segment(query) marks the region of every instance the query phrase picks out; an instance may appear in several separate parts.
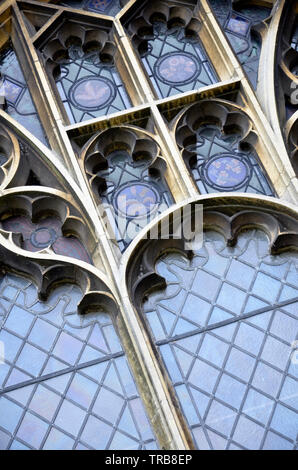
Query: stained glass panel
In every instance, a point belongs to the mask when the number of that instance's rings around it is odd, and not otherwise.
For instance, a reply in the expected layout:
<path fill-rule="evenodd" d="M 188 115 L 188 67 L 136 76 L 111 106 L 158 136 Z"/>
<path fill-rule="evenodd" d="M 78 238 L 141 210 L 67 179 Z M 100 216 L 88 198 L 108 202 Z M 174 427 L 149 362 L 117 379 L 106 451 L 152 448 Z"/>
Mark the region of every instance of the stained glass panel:
<path fill-rule="evenodd" d="M 258 87 L 257 86 L 259 61 L 261 50 L 261 40 L 253 27 L 270 16 L 271 9 L 263 6 L 258 5 L 238 7 L 236 11 L 232 9 L 232 0 L 208 0 L 217 18 L 224 30 L 240 62 L 247 74 L 254 88 Z"/>
<path fill-rule="evenodd" d="M 240 136 L 236 134 L 232 134 L 226 135 L 220 132 L 218 128 L 211 126 L 202 126 L 197 133 L 197 143 L 194 145 L 190 145 L 186 148 L 197 155 L 197 162 L 192 168 L 192 174 L 201 193 L 219 192 L 228 191 L 236 191 L 263 194 L 272 196 L 273 192 L 259 162 L 258 156 L 254 150 L 244 151 L 239 149 Z"/>
<path fill-rule="evenodd" d="M 8 48 L 1 51 L 0 60 L 0 72 L 1 76 L 0 87 L 0 99 L 4 99 L 4 110 L 12 117 L 21 124 L 35 136 L 45 144 L 47 145 L 47 139 L 42 127 L 22 71 L 15 53 L 11 47 Z"/>
<path fill-rule="evenodd" d="M 297 377 L 298 365 L 291 359 L 298 330 L 297 316 L 298 298 L 298 257 L 289 253 L 273 257 L 268 252 L 268 238 L 260 232 L 251 231 L 241 235 L 235 248 L 227 248 L 221 236 L 211 232 L 206 234 L 203 248 L 195 253 L 193 260 L 189 261 L 177 254 L 165 254 L 157 263 L 157 272 L 167 280 L 167 291 L 151 294 L 144 305 L 144 312 L 162 356 L 198 449 L 294 449 L 296 444 L 298 419 Z"/>
<path fill-rule="evenodd" d="M 107 190 L 101 194 L 102 201 L 106 206 L 121 250 L 124 250 L 141 229 L 147 225 L 151 219 L 152 220 L 170 206 L 173 202 L 172 197 L 162 176 L 152 176 L 149 172 L 149 168 L 151 161 L 144 159 L 135 161 L 125 152 L 116 151 L 108 157 L 109 167 L 108 171 L 99 172 L 99 175 L 105 179 L 107 183 Z"/>
<path fill-rule="evenodd" d="M 157 445 L 113 324 L 109 315 L 105 313 L 91 313 L 83 317 L 77 315 L 77 305 L 83 295 L 77 287 L 66 285 L 55 290 L 46 303 L 40 302 L 37 298 L 37 291 L 34 285 L 22 278 L 6 274 L 1 281 L 0 300 L 1 316 L 0 337 L 5 349 L 5 357 L 4 364 L 0 364 L 0 449 L 46 449 L 50 450 L 93 449 L 156 449 Z"/>
<path fill-rule="evenodd" d="M 8 218 L 0 223 L 3 229 L 9 232 L 18 233 L 22 233 L 22 240 L 21 247 L 26 250 L 34 252 L 44 250 L 42 249 L 51 248 L 57 254 L 65 256 L 69 256 L 90 263 L 92 263 L 90 256 L 80 240 L 74 236 L 64 237 L 62 233 L 62 223 L 57 219 L 53 217 L 48 217 L 43 219 L 36 223 L 32 223 L 26 216 L 14 216 Z"/>
<path fill-rule="evenodd" d="M 154 38 L 149 41 L 148 51 L 142 58 L 144 66 L 150 78 L 159 97 L 166 97 L 187 91 L 193 90 L 210 84 L 216 82 L 217 78 L 204 49 L 199 40 L 186 38 L 182 27 L 178 27 L 168 30 L 164 24 L 155 22 L 154 26 Z"/>
<path fill-rule="evenodd" d="M 115 66 L 106 64 L 100 60 L 98 52 L 93 52 L 85 54 L 81 48 L 76 46 L 71 46 L 68 51 L 70 58 L 71 59 L 61 65 L 61 73 L 56 82 L 59 93 L 66 110 L 69 119 L 71 123 L 79 122 L 126 109 L 131 106 L 130 100 Z"/>

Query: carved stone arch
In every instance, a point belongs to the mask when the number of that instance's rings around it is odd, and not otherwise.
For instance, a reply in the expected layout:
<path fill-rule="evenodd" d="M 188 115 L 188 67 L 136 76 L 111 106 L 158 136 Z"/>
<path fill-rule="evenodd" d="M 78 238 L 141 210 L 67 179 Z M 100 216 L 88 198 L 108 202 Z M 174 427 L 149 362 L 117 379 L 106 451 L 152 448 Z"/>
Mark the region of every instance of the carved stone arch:
<path fill-rule="evenodd" d="M 60 162 L 40 141 L 37 145 L 37 139 L 28 132 L 23 129 L 21 125 L 13 121 L 11 118 L 5 117 L 1 113 L 0 126 L 0 154 L 4 161 L 1 165 L 0 170 L 0 184 L 2 189 L 24 186 L 44 186 L 61 190 L 67 191 L 67 180 L 62 173 L 66 171 Z M 58 167 L 58 171 L 53 172 L 53 163 Z"/>
<path fill-rule="evenodd" d="M 15 245 L 22 247 L 25 241 L 24 249 L 52 254 L 56 253 L 61 255 L 75 257 L 89 263 L 92 263 L 92 256 L 97 248 L 97 240 L 88 229 L 88 222 L 77 204 L 65 193 L 44 188 L 39 191 L 31 189 L 29 187 L 5 191 L 0 199 L 0 209 L 1 231 L 3 235 L 6 231 L 6 238 Z M 36 238 L 37 231 L 50 231 L 48 235 L 48 245 L 46 240 L 40 243 L 36 239 L 32 247 L 33 234 Z M 52 228 L 43 227 L 43 221 L 53 218 L 56 222 Z M 75 243 L 73 247 L 67 245 L 70 239 Z M 14 226 L 16 218 L 18 220 L 17 225 Z M 56 246 L 56 248 L 50 248 Z"/>
<path fill-rule="evenodd" d="M 69 261 L 64 257 L 54 256 L 50 253 L 24 254 L 24 251 L 14 247 L 13 249 L 4 232 L 0 229 L 0 269 L 2 273 L 7 272 L 11 272 L 21 276 L 24 276 L 34 282 L 37 287 L 39 299 L 42 301 L 47 299 L 50 294 L 57 286 L 65 284 L 75 284 L 82 290 L 82 298 L 78 306 L 78 315 L 86 315 L 90 312 L 103 311 L 110 314 L 116 323 L 118 312 L 118 307 L 111 283 L 105 275 L 101 271 L 78 260 L 73 259 Z"/>
<path fill-rule="evenodd" d="M 289 159 L 293 169 L 293 175 L 297 174 L 297 149 L 295 143 L 295 121 L 297 121 L 297 89 L 298 85 L 297 74 L 295 76 L 295 68 L 297 67 L 298 53 L 291 45 L 297 19 L 297 13 L 295 10 L 295 2 L 288 2 L 283 0 L 275 3 L 274 10 L 274 21 L 270 22 L 264 50 L 263 62 L 267 64 L 267 67 L 263 67 L 261 81 L 259 88 L 259 98 L 267 114 L 279 141 L 279 146 L 284 149 L 280 153 L 286 167 L 288 159 Z M 272 47 L 274 47 L 274 53 L 272 53 Z M 271 99 L 274 94 L 275 99 Z"/>
<path fill-rule="evenodd" d="M 202 24 L 194 14 L 194 8 L 190 5 L 181 5 L 177 6 L 173 5 L 169 5 L 169 2 L 163 1 L 154 1 L 152 2 L 146 2 L 144 6 L 130 22 L 128 28 L 131 35 L 133 44 L 136 46 L 141 55 L 147 52 L 148 48 L 148 42 L 153 36 L 153 24 L 156 22 L 161 22 L 165 24 L 168 29 L 178 26 L 184 28 L 185 37 L 190 39 L 197 36 Z"/>
<path fill-rule="evenodd" d="M 269 248 L 272 256 L 290 250 L 298 251 L 298 214 L 296 208 L 279 203 L 272 198 L 264 197 L 228 195 L 224 197 L 220 196 L 202 196 L 180 206 L 170 210 L 157 221 L 141 233 L 129 248 L 122 264 L 122 273 L 129 296 L 137 309 L 141 312 L 143 301 L 147 294 L 157 289 L 161 289 L 166 287 L 165 279 L 155 272 L 155 264 L 159 257 L 166 252 L 177 251 L 189 258 L 193 255 L 183 238 L 174 238 L 173 223 L 178 213 L 183 223 L 183 208 L 189 206 L 191 216 L 194 216 L 196 204 L 203 204 L 203 230 L 210 230 L 220 233 L 224 238 L 228 246 L 235 246 L 238 236 L 243 232 L 250 229 L 257 229 L 263 231 L 268 237 Z M 161 235 L 162 226 L 166 225 L 169 230 L 169 237 L 164 240 Z M 159 234 L 159 240 L 150 240 L 150 233 Z"/>
<path fill-rule="evenodd" d="M 131 157 L 133 161 L 144 160 L 149 160 L 149 174 L 163 176 L 167 168 L 166 162 L 162 156 L 160 147 L 154 135 L 154 134 L 134 126 L 113 127 L 107 130 L 98 132 L 85 144 L 81 152 L 80 157 L 81 163 L 90 183 L 93 193 L 100 196 L 100 193 L 106 189 L 106 182 L 98 173 L 108 168 L 108 163 L 109 157 L 113 152 L 123 150 Z"/>
<path fill-rule="evenodd" d="M 244 148 L 255 147 L 258 140 L 258 135 L 254 129 L 252 122 L 248 115 L 243 110 L 240 106 L 224 100 L 218 100 L 208 99 L 189 106 L 178 114 L 172 121 L 170 125 L 172 130 L 175 134 L 177 143 L 188 166 L 196 161 L 195 154 L 186 150 L 185 147 L 196 142 L 196 132 L 200 126 L 207 125 L 213 125 L 217 127 L 221 133 L 227 134 L 240 133 L 240 147 Z"/>
<path fill-rule="evenodd" d="M 65 19 L 61 24 L 58 30 L 45 45 L 44 47 L 41 47 L 45 62 L 45 66 L 48 72 L 52 75 L 54 79 L 58 77 L 60 73 L 60 66 L 69 59 L 69 54 L 68 50 L 70 46 L 76 46 L 82 49 L 83 53 L 88 53 L 92 51 L 97 51 L 100 61 L 113 65 L 115 60 L 116 47 L 111 35 L 111 26 L 109 29 L 105 23 L 103 29 L 99 29 L 91 25 L 81 25 L 75 20 L 69 20 Z"/>

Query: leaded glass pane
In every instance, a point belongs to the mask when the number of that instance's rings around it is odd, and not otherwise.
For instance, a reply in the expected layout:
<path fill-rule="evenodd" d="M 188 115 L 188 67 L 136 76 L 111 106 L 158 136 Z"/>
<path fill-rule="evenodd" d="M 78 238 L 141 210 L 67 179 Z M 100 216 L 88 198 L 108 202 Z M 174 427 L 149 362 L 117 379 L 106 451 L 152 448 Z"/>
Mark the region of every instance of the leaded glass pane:
<path fill-rule="evenodd" d="M 121 9 L 121 4 L 120 0 L 65 0 L 59 3 L 63 6 L 69 7 L 77 9 L 83 9 L 91 12 L 108 15 L 115 16 Z"/>
<path fill-rule="evenodd" d="M 297 333 L 298 291 L 297 287 L 298 271 L 298 258 L 288 253 L 273 258 L 268 252 L 268 238 L 260 232 L 251 231 L 240 236 L 236 248 L 227 248 L 221 236 L 211 232 L 206 234 L 203 248 L 195 253 L 195 257 L 190 261 L 177 254 L 165 254 L 156 265 L 157 272 L 167 280 L 167 291 L 151 294 L 144 305 L 144 311 L 169 374 L 198 449 L 294 449 L 297 436 L 297 376 L 298 364 L 291 360 Z"/>
<path fill-rule="evenodd" d="M 131 104 L 125 89 L 115 65 L 104 63 L 100 58 L 98 51 L 88 53 L 84 53 L 81 47 L 77 46 L 71 46 L 68 51 L 69 60 L 61 63 L 60 74 L 56 82 L 59 93 L 66 110 L 69 119 L 71 123 L 80 122 L 108 114 L 117 112 L 129 108 Z"/>
<path fill-rule="evenodd" d="M 185 149 L 197 155 L 197 160 L 192 169 L 192 173 L 201 194 L 213 192 L 235 191 L 262 194 L 270 196 L 274 195 L 267 178 L 264 173 L 255 150 L 251 148 L 245 151 L 240 148 L 240 144 L 241 136 L 236 134 L 225 134 L 216 127 L 208 125 L 199 128 L 197 132 L 197 143 L 194 145 L 190 145 Z"/>
<path fill-rule="evenodd" d="M 68 450 L 84 447 L 88 449 L 156 449 L 157 445 L 116 332 L 109 315 L 105 313 L 91 313 L 81 318 L 77 313 L 77 305 L 83 295 L 77 287 L 66 285 L 55 290 L 46 303 L 38 301 L 36 287 L 28 281 L 7 273 L 1 281 L 0 294 L 1 321 L 0 340 L 4 345 L 4 363 L 0 365 L 0 449 L 53 449 Z"/>
<path fill-rule="evenodd" d="M 1 77 L 0 86 L 0 98 L 2 105 L 4 99 L 4 109 L 7 113 L 28 130 L 37 138 L 47 145 L 47 141 L 32 99 L 25 79 L 17 57 L 11 46 L 9 46 L 1 51 L 0 60 L 0 73 Z"/>
<path fill-rule="evenodd" d="M 111 219 L 120 249 L 124 250 L 141 229 L 171 205 L 173 201 L 164 179 L 160 174 L 156 175 L 150 174 L 149 169 L 152 160 L 144 158 L 137 160 L 133 160 L 129 154 L 123 151 L 116 151 L 108 157 L 109 170 L 100 172 L 99 175 L 105 179 L 108 188 L 101 194 L 101 198 L 106 207 Z"/>
<path fill-rule="evenodd" d="M 257 86 L 259 61 L 261 50 L 261 40 L 254 26 L 263 21 L 270 16 L 271 9 L 263 6 L 257 5 L 249 6 L 247 5 L 233 9 L 231 0 L 208 0 L 217 18 L 224 30 L 240 62 L 248 76 L 254 88 L 258 87 Z"/>
<path fill-rule="evenodd" d="M 155 22 L 153 26 L 154 34 L 154 38 L 148 41 L 148 50 L 142 59 L 146 70 L 150 78 L 159 97 L 166 97 L 192 90 L 209 85 L 217 81 L 217 78 L 214 70 L 199 39 L 194 39 L 186 38 L 184 29 L 180 27 L 175 27 L 168 29 L 166 25 L 162 23 Z"/>

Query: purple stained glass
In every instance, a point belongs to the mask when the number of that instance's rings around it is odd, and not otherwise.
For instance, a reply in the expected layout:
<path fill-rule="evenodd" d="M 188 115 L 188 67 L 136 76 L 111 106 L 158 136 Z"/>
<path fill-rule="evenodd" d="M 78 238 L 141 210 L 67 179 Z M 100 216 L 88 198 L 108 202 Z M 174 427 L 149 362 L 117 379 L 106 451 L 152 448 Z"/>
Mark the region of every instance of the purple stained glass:
<path fill-rule="evenodd" d="M 9 79 L 7 78 L 6 77 L 0 87 L 0 95 L 2 96 L 4 95 L 7 101 L 11 102 L 12 104 L 16 103 L 23 89 L 23 87 L 13 82 Z"/>
<path fill-rule="evenodd" d="M 174 84 L 185 84 L 190 82 L 196 79 L 196 78 L 200 73 L 201 67 L 195 56 L 184 52 L 179 53 L 170 53 L 163 56 L 158 60 L 155 67 L 157 75 L 159 79 L 167 83 Z"/>
<path fill-rule="evenodd" d="M 204 174 L 209 185 L 218 187 L 222 189 L 230 189 L 242 186 L 247 182 L 250 177 L 250 169 L 247 163 L 242 159 L 238 157 L 231 155 L 222 155 L 211 159 L 205 164 L 204 169 Z"/>
<path fill-rule="evenodd" d="M 17 216 L 15 217 L 11 217 L 2 222 L 3 229 L 10 232 L 21 233 L 23 238 L 22 244 L 22 248 L 32 252 L 36 252 L 51 247 L 56 254 L 73 257 L 89 263 L 91 262 L 90 256 L 80 241 L 74 237 L 64 237 L 61 230 L 62 224 L 58 219 L 51 217 L 46 218 L 35 224 L 33 223 L 27 218 L 23 216 Z"/>
<path fill-rule="evenodd" d="M 88 0 L 85 4 L 85 6 L 88 10 L 99 11 L 105 11 L 113 2 L 113 0 Z"/>
<path fill-rule="evenodd" d="M 159 201 L 159 196 L 157 192 L 153 188 L 148 186 L 144 184 L 133 184 L 121 189 L 117 192 L 115 198 L 116 208 L 123 214 L 127 217 L 138 217 L 145 216 L 149 214 L 158 207 Z"/>
<path fill-rule="evenodd" d="M 242 36 L 246 36 L 249 30 L 250 26 L 250 21 L 242 16 L 233 13 L 228 21 L 226 29 L 231 32 L 234 33 L 238 34 Z"/>
<path fill-rule="evenodd" d="M 75 83 L 71 88 L 69 93 L 70 95 L 70 99 L 74 104 L 77 107 L 84 110 L 96 110 L 102 108 L 106 106 L 113 101 L 116 95 L 116 91 L 115 87 L 111 81 L 105 78 L 99 77 L 89 76 Z"/>

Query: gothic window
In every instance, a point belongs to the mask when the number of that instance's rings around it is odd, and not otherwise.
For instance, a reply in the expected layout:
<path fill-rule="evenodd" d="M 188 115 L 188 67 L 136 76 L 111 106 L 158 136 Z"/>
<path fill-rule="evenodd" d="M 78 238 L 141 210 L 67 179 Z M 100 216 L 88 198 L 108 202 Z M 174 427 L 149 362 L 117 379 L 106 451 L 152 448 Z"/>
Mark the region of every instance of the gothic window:
<path fill-rule="evenodd" d="M 293 449 L 295 445 L 297 426 L 295 390 L 295 368 L 290 360 L 288 352 L 293 336 L 292 328 L 297 332 L 297 308 L 298 304 L 297 271 L 298 256 L 288 254 L 272 257 L 268 252 L 268 238 L 260 232 L 248 232 L 240 236 L 235 248 L 227 248 L 221 236 L 213 232 L 207 232 L 203 246 L 190 261 L 180 254 L 165 254 L 156 263 L 156 272 L 167 280 L 167 290 L 150 295 L 144 306 L 144 312 L 175 389 L 198 449 L 266 449 L 270 448 Z"/>
<path fill-rule="evenodd" d="M 236 5 L 233 10 L 231 0 L 220 1 L 216 0 L 210 0 L 210 3 L 234 50 L 240 62 L 248 76 L 254 88 L 258 87 L 257 86 L 259 61 L 260 57 L 262 43 L 260 35 L 260 23 L 270 16 L 271 9 L 265 6 L 255 5 L 251 6 L 246 4 L 241 7 L 241 1 L 238 9 Z"/>
<path fill-rule="evenodd" d="M 0 340 L 5 342 L 7 359 L 4 366 L 0 368 L 0 406 L 1 412 L 0 435 L 1 448 L 8 448 L 14 450 L 34 449 L 57 450 L 86 449 L 156 449 L 156 442 L 133 379 L 115 329 L 109 315 L 104 312 L 89 313 L 87 317 L 80 317 L 77 312 L 77 305 L 83 295 L 78 287 L 65 285 L 55 290 L 46 303 L 38 300 L 36 287 L 24 278 L 6 274 L 1 281 L 1 323 Z"/>
<path fill-rule="evenodd" d="M 129 29 L 137 34 L 133 37 L 142 58 L 142 61 L 158 97 L 167 97 L 212 84 L 217 81 L 217 77 L 198 35 L 200 24 L 198 20 L 192 18 L 191 9 L 181 7 L 178 18 L 177 8 L 168 6 L 165 2 L 155 2 L 153 5 L 143 11 L 140 17 L 135 18 L 130 24 Z M 147 24 L 144 19 L 148 19 Z"/>
<path fill-rule="evenodd" d="M 108 215 L 121 251 L 127 247 L 139 231 L 145 227 L 151 221 L 169 207 L 174 202 L 163 174 L 165 170 L 165 161 L 160 157 L 158 145 L 139 130 L 138 134 L 129 129 L 123 127 L 121 132 L 112 129 L 101 134 L 98 139 L 85 146 L 85 169 L 90 179 L 90 183 L 94 193 L 101 201 Z"/>
<path fill-rule="evenodd" d="M 273 192 L 258 157 L 254 144 L 249 144 L 251 127 L 246 116 L 234 112 L 230 112 L 220 103 L 210 101 L 191 107 L 177 125 L 176 137 L 179 145 L 182 149 L 182 153 L 189 166 L 200 193 L 234 191 L 248 192 L 272 196 Z"/>
<path fill-rule="evenodd" d="M 73 23 L 68 23 L 59 31 L 58 36 L 48 43 L 42 48 L 46 61 L 46 67 L 55 79 L 58 91 L 65 108 L 70 123 L 80 122 L 107 114 L 114 113 L 130 107 L 130 102 L 114 62 L 115 58 L 115 45 L 109 38 L 109 31 L 84 28 Z"/>
<path fill-rule="evenodd" d="M 298 225 L 297 10 L 295 1 L 137 0 L 2 0 L 0 7 L 0 284 L 0 449 L 98 450 L 297 449 L 297 387 Z"/>

